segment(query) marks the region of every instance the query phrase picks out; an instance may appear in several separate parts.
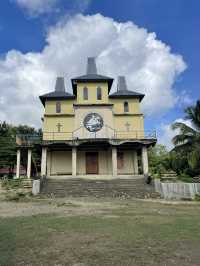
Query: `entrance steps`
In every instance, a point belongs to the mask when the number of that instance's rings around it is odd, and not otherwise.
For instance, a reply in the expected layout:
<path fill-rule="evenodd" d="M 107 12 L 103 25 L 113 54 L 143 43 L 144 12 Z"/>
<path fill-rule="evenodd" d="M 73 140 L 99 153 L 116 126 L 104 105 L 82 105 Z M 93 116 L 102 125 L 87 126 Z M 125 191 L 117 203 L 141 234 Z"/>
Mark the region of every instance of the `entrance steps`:
<path fill-rule="evenodd" d="M 149 185 L 145 183 L 144 177 L 139 176 L 135 176 L 131 178 L 121 179 L 113 179 L 109 180 L 95 179 L 72 178 L 62 179 L 47 179 L 42 189 L 41 194 L 49 196 L 58 197 L 87 197 L 91 196 L 99 198 L 100 197 L 114 197 L 131 198 L 129 197 L 138 198 L 155 198 L 159 196 L 155 191 L 153 184 Z"/>

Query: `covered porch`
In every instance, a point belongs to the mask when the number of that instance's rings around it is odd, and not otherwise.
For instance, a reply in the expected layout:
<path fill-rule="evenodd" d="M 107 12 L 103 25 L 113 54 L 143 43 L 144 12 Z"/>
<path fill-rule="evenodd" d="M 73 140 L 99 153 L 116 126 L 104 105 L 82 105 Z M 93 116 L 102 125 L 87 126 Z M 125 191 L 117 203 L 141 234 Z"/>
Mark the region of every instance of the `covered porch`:
<path fill-rule="evenodd" d="M 69 144 L 61 145 L 55 144 L 42 147 L 41 175 L 50 178 L 55 178 L 59 179 L 75 177 L 86 178 L 98 178 L 102 177 L 103 179 L 118 178 L 126 178 L 132 176 L 137 176 L 149 173 L 148 172 L 148 165 L 147 146 L 135 144 L 130 145 L 114 145 L 103 141 L 101 142 L 88 142 L 77 145 L 67 145 Z"/>

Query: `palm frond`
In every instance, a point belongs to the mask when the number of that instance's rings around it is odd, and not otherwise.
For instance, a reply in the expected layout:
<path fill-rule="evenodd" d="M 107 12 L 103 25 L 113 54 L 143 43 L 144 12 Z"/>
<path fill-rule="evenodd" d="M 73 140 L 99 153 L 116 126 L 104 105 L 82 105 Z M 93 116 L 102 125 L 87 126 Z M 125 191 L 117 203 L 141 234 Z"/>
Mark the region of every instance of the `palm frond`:
<path fill-rule="evenodd" d="M 176 145 L 182 146 L 183 145 L 189 144 L 193 142 L 194 136 L 187 135 L 181 134 L 179 134 L 175 136 L 172 140 L 173 144 Z"/>
<path fill-rule="evenodd" d="M 191 106 L 185 109 L 186 116 L 184 117 L 187 119 L 191 120 L 194 125 L 197 129 L 199 132 L 200 130 L 200 100 L 198 100 L 195 106 Z"/>
<path fill-rule="evenodd" d="M 197 132 L 192 128 L 185 124 L 181 122 L 174 122 L 176 123 L 172 124 L 172 129 L 174 130 L 179 129 L 181 133 L 181 134 L 188 135 L 192 135 L 190 136 L 196 135 Z"/>

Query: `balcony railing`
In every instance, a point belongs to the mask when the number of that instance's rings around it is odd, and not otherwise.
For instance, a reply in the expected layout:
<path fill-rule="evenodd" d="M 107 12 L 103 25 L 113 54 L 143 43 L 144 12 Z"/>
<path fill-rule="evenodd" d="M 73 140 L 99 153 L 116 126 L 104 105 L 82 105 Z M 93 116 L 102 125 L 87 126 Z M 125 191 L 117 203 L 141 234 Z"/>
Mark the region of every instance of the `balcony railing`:
<path fill-rule="evenodd" d="M 30 146 L 34 144 L 38 144 L 42 143 L 43 136 L 41 135 L 43 134 L 36 134 L 32 133 L 34 134 L 17 134 L 16 137 L 16 144 L 21 146 L 25 145 L 27 146 L 31 145 Z"/>
<path fill-rule="evenodd" d="M 112 139 L 116 140 L 131 139 L 141 139 L 139 140 L 146 139 L 156 139 L 156 131 L 140 131 L 136 130 L 132 131 L 118 131 L 108 126 L 104 126 L 100 131 L 94 132 L 89 132 L 85 127 L 81 127 L 72 132 L 49 132 L 43 131 L 43 135 L 29 134 L 18 134 L 16 137 L 16 143 L 19 145 L 27 145 L 38 144 L 42 142 L 42 140 L 47 141 L 68 141 L 73 140 L 94 139 Z"/>

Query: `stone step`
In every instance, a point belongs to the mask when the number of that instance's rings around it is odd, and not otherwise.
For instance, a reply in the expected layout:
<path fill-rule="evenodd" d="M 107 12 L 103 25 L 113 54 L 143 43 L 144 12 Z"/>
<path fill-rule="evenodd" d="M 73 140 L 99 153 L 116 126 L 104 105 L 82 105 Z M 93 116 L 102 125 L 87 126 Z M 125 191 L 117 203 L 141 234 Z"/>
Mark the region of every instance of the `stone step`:
<path fill-rule="evenodd" d="M 147 185 L 144 180 L 144 178 L 128 179 L 96 180 L 85 179 L 75 178 L 70 179 L 65 179 L 60 180 L 52 179 L 47 179 L 45 184 L 41 192 L 42 194 L 47 195 L 58 197 L 72 196 L 77 197 L 85 196 L 106 197 L 116 197 L 120 196 L 141 198 L 152 197 L 158 197 L 158 194 L 156 193 L 153 185 Z"/>

